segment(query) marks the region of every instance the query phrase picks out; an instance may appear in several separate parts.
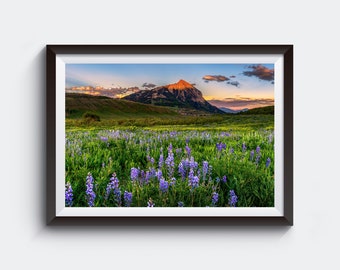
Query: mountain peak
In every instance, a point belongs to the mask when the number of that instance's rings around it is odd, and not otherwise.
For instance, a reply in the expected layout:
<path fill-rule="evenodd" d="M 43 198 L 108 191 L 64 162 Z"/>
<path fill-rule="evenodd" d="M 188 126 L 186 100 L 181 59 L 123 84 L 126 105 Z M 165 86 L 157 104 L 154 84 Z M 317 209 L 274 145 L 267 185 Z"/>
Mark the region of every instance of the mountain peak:
<path fill-rule="evenodd" d="M 176 83 L 167 85 L 167 87 L 169 90 L 173 90 L 176 89 L 176 90 L 193 89 L 194 87 L 194 86 L 186 81 L 181 79 L 182 80 L 180 80 Z"/>
<path fill-rule="evenodd" d="M 184 80 L 180 80 L 176 83 L 157 87 L 153 89 L 149 90 L 142 90 L 136 93 L 134 93 L 123 98 L 131 101 L 138 102 L 146 104 L 151 104 L 160 106 L 164 106 L 180 108 L 191 110 L 199 111 L 207 113 L 224 113 L 216 107 L 207 102 L 203 97 L 202 92 L 195 87 L 191 84 Z"/>

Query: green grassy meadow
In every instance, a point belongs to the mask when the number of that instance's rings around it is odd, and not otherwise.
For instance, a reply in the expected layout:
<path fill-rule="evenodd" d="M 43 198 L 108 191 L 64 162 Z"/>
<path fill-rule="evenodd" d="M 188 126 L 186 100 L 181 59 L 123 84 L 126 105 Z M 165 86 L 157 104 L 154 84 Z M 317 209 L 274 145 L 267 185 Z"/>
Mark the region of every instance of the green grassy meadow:
<path fill-rule="evenodd" d="M 66 206 L 79 207 L 148 207 L 274 207 L 274 114 L 263 114 L 257 110 L 256 114 L 222 115 L 183 115 L 175 108 L 167 108 L 152 106 L 126 101 L 98 98 L 91 102 L 87 96 L 80 102 L 67 95 L 65 156 L 66 176 Z M 99 116 L 98 118 L 84 117 L 86 111 Z M 114 107 L 111 102 L 117 102 Z"/>

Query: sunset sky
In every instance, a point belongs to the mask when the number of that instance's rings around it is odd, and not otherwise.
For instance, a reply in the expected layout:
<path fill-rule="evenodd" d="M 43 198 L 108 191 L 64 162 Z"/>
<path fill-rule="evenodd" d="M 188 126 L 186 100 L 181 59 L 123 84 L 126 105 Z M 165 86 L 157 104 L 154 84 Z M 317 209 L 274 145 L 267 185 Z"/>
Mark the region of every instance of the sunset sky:
<path fill-rule="evenodd" d="M 66 64 L 66 87 L 79 86 L 102 86 L 106 88 L 117 87 L 127 88 L 132 87 L 138 87 L 141 89 L 150 89 L 154 87 L 171 84 L 176 82 L 182 79 L 192 84 L 201 91 L 205 99 L 217 107 L 225 107 L 233 109 L 251 108 L 272 105 L 274 104 L 274 64 Z"/>

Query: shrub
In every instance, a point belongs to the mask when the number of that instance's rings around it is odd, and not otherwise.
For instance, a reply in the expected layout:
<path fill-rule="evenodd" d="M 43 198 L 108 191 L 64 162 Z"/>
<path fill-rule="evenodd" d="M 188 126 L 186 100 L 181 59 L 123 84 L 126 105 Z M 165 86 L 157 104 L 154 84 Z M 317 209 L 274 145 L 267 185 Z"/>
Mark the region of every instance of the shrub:
<path fill-rule="evenodd" d="M 82 117 L 85 122 L 92 122 L 94 121 L 99 122 L 100 120 L 100 116 L 94 113 L 89 112 L 85 112 Z"/>

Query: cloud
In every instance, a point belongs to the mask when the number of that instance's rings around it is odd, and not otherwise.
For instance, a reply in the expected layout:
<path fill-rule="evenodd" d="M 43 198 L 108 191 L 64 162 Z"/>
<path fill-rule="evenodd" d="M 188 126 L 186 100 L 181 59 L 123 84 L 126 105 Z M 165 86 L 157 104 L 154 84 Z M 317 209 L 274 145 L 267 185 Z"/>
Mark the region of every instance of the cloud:
<path fill-rule="evenodd" d="M 154 84 L 145 82 L 142 86 L 142 87 L 149 88 L 153 88 L 157 85 Z"/>
<path fill-rule="evenodd" d="M 228 77 L 221 75 L 205 75 L 202 79 L 206 82 L 214 81 L 218 82 L 222 82 L 230 80 Z"/>
<path fill-rule="evenodd" d="M 251 65 L 246 68 L 248 68 L 252 70 L 250 71 L 245 71 L 244 70 L 243 75 L 251 77 L 252 76 L 254 76 L 261 80 L 269 81 L 273 81 L 274 79 L 274 69 L 270 69 L 260 64 L 258 65 Z"/>
<path fill-rule="evenodd" d="M 226 98 L 222 100 L 208 100 L 209 103 L 217 107 L 224 107 L 232 109 L 240 109 L 247 108 L 249 109 L 259 107 L 269 106 L 273 106 L 274 104 L 274 99 L 270 98 L 255 98 L 239 97 L 235 97 L 233 98 Z"/>
<path fill-rule="evenodd" d="M 233 75 L 229 77 L 228 77 L 221 75 L 205 75 L 202 79 L 207 83 L 211 81 L 221 82 L 225 82 L 230 85 L 232 85 L 238 87 L 240 86 L 240 83 L 237 81 L 231 81 L 230 78 L 234 78 L 237 77 Z"/>
<path fill-rule="evenodd" d="M 239 87 L 240 87 L 240 83 L 237 81 L 229 81 L 226 83 L 234 86 Z"/>

